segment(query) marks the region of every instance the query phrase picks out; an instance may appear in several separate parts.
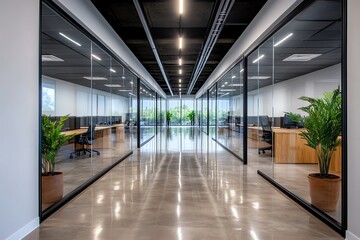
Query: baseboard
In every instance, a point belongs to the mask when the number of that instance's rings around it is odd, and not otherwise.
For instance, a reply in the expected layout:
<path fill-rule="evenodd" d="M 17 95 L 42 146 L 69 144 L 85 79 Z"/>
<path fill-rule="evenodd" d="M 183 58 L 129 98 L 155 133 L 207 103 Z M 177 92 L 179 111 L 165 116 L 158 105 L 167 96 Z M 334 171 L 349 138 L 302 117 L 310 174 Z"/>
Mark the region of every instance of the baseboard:
<path fill-rule="evenodd" d="M 360 240 L 360 238 L 355 235 L 349 231 L 346 231 L 346 240 Z"/>
<path fill-rule="evenodd" d="M 39 219 L 38 217 L 36 218 L 30 222 L 14 233 L 9 237 L 5 240 L 17 240 L 22 239 L 30 233 L 39 226 Z"/>

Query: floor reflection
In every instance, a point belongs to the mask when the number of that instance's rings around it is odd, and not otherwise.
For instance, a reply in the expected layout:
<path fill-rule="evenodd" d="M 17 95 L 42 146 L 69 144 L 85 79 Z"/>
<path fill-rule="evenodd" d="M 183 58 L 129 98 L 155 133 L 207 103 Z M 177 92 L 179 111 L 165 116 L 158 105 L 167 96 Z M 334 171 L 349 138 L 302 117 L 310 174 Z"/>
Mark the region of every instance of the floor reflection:
<path fill-rule="evenodd" d="M 258 175 L 255 168 L 245 166 L 206 135 L 191 127 L 162 128 L 158 135 L 133 155 L 118 165 L 79 196 L 49 218 L 25 239 L 168 239 L 315 239 L 342 239 L 339 235 L 281 194 Z"/>

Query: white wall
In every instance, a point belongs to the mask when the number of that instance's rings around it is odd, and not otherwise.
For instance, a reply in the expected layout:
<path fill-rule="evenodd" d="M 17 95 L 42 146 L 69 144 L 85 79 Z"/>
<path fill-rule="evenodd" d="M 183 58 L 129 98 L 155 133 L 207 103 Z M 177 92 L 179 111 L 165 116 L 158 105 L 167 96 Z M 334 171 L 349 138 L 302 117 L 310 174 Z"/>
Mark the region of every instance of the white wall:
<path fill-rule="evenodd" d="M 1 113 L 0 124 L 1 128 L 0 141 L 0 152 L 1 156 L 0 165 L 0 239 L 21 239 L 38 225 L 38 177 L 39 173 L 38 164 L 38 85 L 39 81 L 38 77 L 39 31 L 39 0 L 2 0 L 0 6 L 0 61 L 1 71 L 0 104 Z"/>
<path fill-rule="evenodd" d="M 337 64 L 332 66 L 279 83 L 272 86 L 268 86 L 248 93 L 248 116 L 265 115 L 277 117 L 283 116 L 285 111 L 289 111 L 303 115 L 305 114 L 297 108 L 308 105 L 307 103 L 298 99 L 299 97 L 304 96 L 313 97 L 317 98 L 322 97 L 324 92 L 329 92 L 341 85 L 341 64 Z"/>
<path fill-rule="evenodd" d="M 348 18 L 347 41 L 348 45 L 347 56 L 347 85 L 348 94 L 347 98 L 348 102 L 347 118 L 348 150 L 348 224 L 348 230 L 346 236 L 348 240 L 360 240 L 360 173 L 359 175 L 360 167 L 360 156 L 359 152 L 360 134 L 360 126 L 359 122 L 360 116 L 360 86 L 359 67 L 360 63 L 359 59 L 360 53 L 360 49 L 359 45 L 360 41 L 360 30 L 359 26 L 360 20 L 360 0 L 347 0 L 348 5 L 347 10 Z"/>
<path fill-rule="evenodd" d="M 129 99 L 127 98 L 106 92 L 93 89 L 79 85 L 46 76 L 42 76 L 42 82 L 48 83 L 55 84 L 55 112 L 43 112 L 46 114 L 50 114 L 54 116 L 62 116 L 66 115 L 75 116 L 85 116 L 96 115 L 96 101 L 95 99 L 93 103 L 93 113 L 91 110 L 92 104 L 91 97 L 92 93 L 96 99 L 96 95 L 103 96 L 106 100 L 106 104 L 109 108 L 104 111 L 106 115 L 118 116 L 122 116 L 123 122 L 125 119 L 125 113 L 129 112 L 128 108 L 129 106 Z M 104 115 L 103 113 L 98 115 Z"/>

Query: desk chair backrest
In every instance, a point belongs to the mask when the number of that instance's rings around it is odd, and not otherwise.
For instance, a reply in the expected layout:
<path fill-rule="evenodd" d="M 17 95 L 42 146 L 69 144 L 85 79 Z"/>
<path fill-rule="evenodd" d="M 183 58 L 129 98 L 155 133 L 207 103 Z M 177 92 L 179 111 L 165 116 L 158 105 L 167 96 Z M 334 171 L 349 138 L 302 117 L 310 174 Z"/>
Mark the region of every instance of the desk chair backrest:
<path fill-rule="evenodd" d="M 263 131 L 266 132 L 270 132 L 272 131 L 270 121 L 268 116 L 260 116 L 259 118 L 260 124 L 262 128 Z"/>
<path fill-rule="evenodd" d="M 88 128 L 86 135 L 87 140 L 89 141 L 93 141 L 95 139 L 94 137 L 95 127 L 97 127 L 93 124 L 94 125 L 90 125 Z"/>
<path fill-rule="evenodd" d="M 268 116 L 260 116 L 259 118 L 263 133 L 262 138 L 264 141 L 270 144 L 272 144 L 272 133 L 271 124 Z"/>

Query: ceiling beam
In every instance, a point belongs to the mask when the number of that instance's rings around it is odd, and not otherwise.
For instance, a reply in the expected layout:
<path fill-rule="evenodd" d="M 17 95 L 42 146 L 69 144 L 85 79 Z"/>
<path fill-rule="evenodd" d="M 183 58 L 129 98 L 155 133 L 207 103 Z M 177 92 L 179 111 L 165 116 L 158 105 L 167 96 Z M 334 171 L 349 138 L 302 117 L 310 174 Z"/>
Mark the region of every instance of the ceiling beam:
<path fill-rule="evenodd" d="M 143 13 L 139 3 L 138 0 L 133 0 L 134 4 L 140 19 L 143 26 L 148 39 L 153 52 L 155 56 L 157 62 L 159 66 L 160 70 L 167 85 L 172 96 L 173 96 L 173 93 L 171 87 L 169 83 L 162 64 L 157 50 L 155 44 L 153 40 Z"/>

